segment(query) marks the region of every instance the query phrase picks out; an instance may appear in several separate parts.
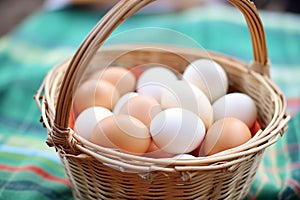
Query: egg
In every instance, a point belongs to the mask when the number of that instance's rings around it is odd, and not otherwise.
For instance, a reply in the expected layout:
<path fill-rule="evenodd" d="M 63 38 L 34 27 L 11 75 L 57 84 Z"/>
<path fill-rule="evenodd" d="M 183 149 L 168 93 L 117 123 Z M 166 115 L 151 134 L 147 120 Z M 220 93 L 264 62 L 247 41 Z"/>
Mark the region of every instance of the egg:
<path fill-rule="evenodd" d="M 143 156 L 147 157 L 156 158 L 170 158 L 174 156 L 174 154 L 166 152 L 158 148 L 152 140 L 148 150 L 147 151 Z"/>
<path fill-rule="evenodd" d="M 178 154 L 176 155 L 172 158 L 179 159 L 193 159 L 196 157 L 190 154 Z"/>
<path fill-rule="evenodd" d="M 132 92 L 135 90 L 136 84 L 136 79 L 133 73 L 128 70 L 128 69 L 121 67 L 116 67 L 112 66 L 105 69 L 94 75 L 93 77 L 98 79 L 99 80 L 104 80 L 110 82 L 112 85 L 116 87 L 119 92 L 119 93 L 121 96 L 125 94 L 125 93 Z"/>
<path fill-rule="evenodd" d="M 105 147 L 110 148 L 117 149 L 123 152 L 138 155 L 144 154 L 149 148 L 151 141 L 151 137 L 148 128 L 139 120 L 131 116 L 127 115 L 112 115 L 98 122 L 92 132 L 91 137 L 91 141 L 96 144 Z"/>
<path fill-rule="evenodd" d="M 197 115 L 190 111 L 182 108 L 171 108 L 163 111 L 156 115 L 151 122 L 150 127 L 150 133 L 154 142 L 158 147 L 164 151 L 175 154 L 179 154 L 186 153 L 190 152 L 200 145 L 205 135 L 205 127 L 201 119 Z"/>
<path fill-rule="evenodd" d="M 134 92 L 131 92 L 124 94 L 116 103 L 113 109 L 113 113 L 115 114 L 119 114 L 119 112 L 121 108 L 129 99 L 133 97 L 138 96 L 138 93 Z"/>
<path fill-rule="evenodd" d="M 101 107 L 89 107 L 80 113 L 77 118 L 74 125 L 75 132 L 77 133 L 84 138 L 89 140 L 94 127 L 98 122 L 107 117 L 113 115 L 113 113 L 109 110 L 107 108 Z"/>
<path fill-rule="evenodd" d="M 209 156 L 222 151 L 239 146 L 251 139 L 251 133 L 248 127 L 245 123 L 238 119 L 234 118 L 224 118 L 222 119 L 217 121 L 213 123 L 211 127 L 208 130 L 205 138 L 202 145 L 204 149 L 205 155 Z"/>
<path fill-rule="evenodd" d="M 168 87 L 168 84 L 166 83 L 150 82 L 148 82 L 140 86 L 136 89 L 138 93 L 146 96 L 150 96 L 156 99 L 156 101 L 160 103 L 162 94 L 164 90 Z"/>
<path fill-rule="evenodd" d="M 162 111 L 162 108 L 160 104 L 152 97 L 139 94 L 139 95 L 133 97 L 129 99 L 128 100 L 119 110 L 119 114 L 127 114 L 134 117 L 138 119 L 142 122 L 148 127 L 151 121 L 158 113 Z"/>
<path fill-rule="evenodd" d="M 163 90 L 161 97 L 161 104 L 164 109 L 180 107 L 186 109 L 195 113 L 200 117 L 204 124 L 207 130 L 213 121 L 213 111 L 212 106 L 210 102 L 206 96 L 202 91 L 192 84 L 182 80 L 177 81 L 173 81 L 169 83 L 168 87 Z"/>
<path fill-rule="evenodd" d="M 168 87 L 168 83 L 179 79 L 177 77 L 172 71 L 167 68 L 163 67 L 151 67 L 143 72 L 140 76 L 137 82 L 137 84 L 136 91 L 141 94 L 154 97 L 158 102 L 160 102 L 162 93 L 165 88 Z"/>
<path fill-rule="evenodd" d="M 228 89 L 228 79 L 227 75 L 225 71 L 219 64 L 212 60 L 206 59 L 198 59 L 189 64 L 184 71 L 183 75 L 183 79 L 188 81 L 192 83 L 202 90 L 206 95 L 212 104 L 215 100 L 226 94 Z"/>
<path fill-rule="evenodd" d="M 120 97 L 120 95 L 117 89 L 109 82 L 102 80 L 104 81 L 99 81 L 92 79 L 83 83 L 77 90 L 74 97 L 74 107 L 76 114 L 78 114 L 89 107 L 98 106 L 104 107 L 110 110 L 112 110 L 113 107 Z"/>
<path fill-rule="evenodd" d="M 215 101 L 212 106 L 213 107 L 213 111 L 214 121 L 216 121 L 225 117 L 232 117 L 237 118 L 241 120 L 245 123 L 246 123 L 249 128 L 251 128 L 257 118 L 257 110 L 256 105 L 254 101 L 251 97 L 243 93 L 240 93 L 236 92 L 234 93 L 229 93 Z"/>
<path fill-rule="evenodd" d="M 147 83 L 152 82 L 163 83 L 175 80 L 179 80 L 178 79 L 174 72 L 169 69 L 165 67 L 161 67 L 157 66 L 158 67 L 152 67 L 145 70 L 140 76 L 137 82 L 137 87 L 139 88 L 143 85 Z"/>

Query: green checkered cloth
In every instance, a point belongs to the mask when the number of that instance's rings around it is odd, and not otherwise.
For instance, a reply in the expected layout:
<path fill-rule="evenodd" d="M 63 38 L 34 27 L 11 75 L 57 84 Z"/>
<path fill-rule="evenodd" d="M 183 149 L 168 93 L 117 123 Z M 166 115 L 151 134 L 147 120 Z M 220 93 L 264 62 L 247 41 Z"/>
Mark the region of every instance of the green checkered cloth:
<path fill-rule="evenodd" d="M 28 18 L 11 33 L 0 39 L 0 199 L 73 199 L 70 186 L 56 152 L 45 144 L 46 132 L 39 122 L 40 113 L 32 98 L 42 81 L 46 73 L 55 65 L 73 54 L 83 39 L 102 16 L 99 12 L 75 8 L 56 11 L 41 10 Z M 299 24 L 300 16 L 282 13 L 261 12 L 261 17 L 265 27 L 270 58 L 272 62 L 271 75 L 274 80 L 286 95 L 288 102 L 288 112 L 295 116 L 289 123 L 289 128 L 285 135 L 274 145 L 268 148 L 265 153 L 250 191 L 246 199 L 300 199 L 300 113 L 298 112 L 300 95 L 300 28 Z M 138 14 L 124 22 L 110 37 L 114 37 L 127 30 L 149 27 L 157 27 L 178 32 L 188 37 L 193 38 L 194 42 L 206 49 L 212 50 L 236 57 L 247 62 L 252 59 L 252 49 L 248 31 L 242 16 L 235 8 L 224 6 L 207 6 L 174 13 Z M 162 35 L 156 38 L 164 42 L 172 42 L 168 35 Z"/>

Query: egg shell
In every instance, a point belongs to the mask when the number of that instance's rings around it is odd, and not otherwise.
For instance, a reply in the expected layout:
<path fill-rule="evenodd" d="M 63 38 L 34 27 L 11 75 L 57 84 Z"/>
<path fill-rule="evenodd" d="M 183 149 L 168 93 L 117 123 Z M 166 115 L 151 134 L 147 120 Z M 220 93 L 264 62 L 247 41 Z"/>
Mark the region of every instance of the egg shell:
<path fill-rule="evenodd" d="M 199 59 L 194 61 L 190 64 L 187 67 L 184 71 L 183 75 L 183 79 L 188 81 L 192 83 L 202 90 L 206 95 L 212 104 L 215 100 L 226 94 L 228 89 L 228 78 L 226 73 L 224 69 L 216 62 L 212 60 L 206 59 Z"/>
<path fill-rule="evenodd" d="M 212 106 L 213 107 L 213 111 L 214 121 L 220 120 L 221 119 L 225 117 L 232 117 L 237 118 L 241 120 L 245 123 L 246 123 L 249 128 L 251 128 L 257 118 L 257 109 L 255 103 L 250 96 L 247 95 L 243 93 L 239 93 L 238 92 L 234 93 L 229 93 L 215 101 Z"/>
<path fill-rule="evenodd" d="M 151 121 L 156 115 L 162 111 L 162 108 L 160 104 L 152 97 L 139 94 L 139 95 L 133 97 L 123 104 L 119 111 L 119 114 L 126 114 L 134 117 L 138 119 L 142 122 L 148 127 Z"/>
<path fill-rule="evenodd" d="M 109 110 L 107 108 L 101 107 L 90 107 L 81 112 L 78 116 L 75 122 L 74 128 L 76 133 L 77 133 L 81 136 L 89 140 L 92 133 L 93 129 L 98 122 L 107 117 L 113 115 L 113 113 Z"/>
<path fill-rule="evenodd" d="M 136 89 L 138 93 L 143 95 L 150 96 L 154 98 L 160 103 L 162 94 L 166 87 L 167 89 L 168 85 L 167 83 L 152 82 L 148 82 L 140 86 Z"/>
<path fill-rule="evenodd" d="M 204 124 L 207 130 L 213 122 L 213 111 L 212 106 L 210 102 L 206 96 L 202 91 L 192 84 L 186 81 L 182 80 L 177 81 L 173 81 L 169 83 L 168 87 L 163 90 L 161 98 L 161 104 L 164 109 L 173 108 L 177 107 L 186 109 L 193 112 L 200 117 Z"/>
<path fill-rule="evenodd" d="M 135 90 L 136 84 L 136 79 L 133 73 L 128 70 L 128 69 L 121 67 L 117 67 L 111 66 L 113 67 L 108 67 L 105 69 L 94 75 L 93 77 L 99 80 L 104 80 L 109 82 L 116 87 L 119 92 L 120 96 L 121 96 L 129 92 L 133 92 Z"/>
<path fill-rule="evenodd" d="M 138 96 L 138 93 L 134 92 L 131 92 L 127 93 L 120 97 L 120 98 L 116 103 L 113 109 L 113 113 L 115 114 L 119 114 L 119 112 L 121 108 L 129 99 L 133 97 Z"/>
<path fill-rule="evenodd" d="M 98 123 L 96 125 L 92 132 L 91 139 L 92 142 L 101 146 L 111 148 L 117 149 L 123 152 L 138 155 L 144 154 L 148 149 L 150 145 L 151 141 L 151 137 L 148 129 L 142 122 L 135 118 L 131 116 L 127 115 L 112 115 L 102 120 Z"/>
<path fill-rule="evenodd" d="M 162 150 L 170 153 L 177 154 L 187 153 L 195 149 L 202 141 L 205 135 L 205 127 L 201 119 L 197 115 L 190 111 L 185 109 L 179 108 L 171 108 L 163 111 L 156 115 L 151 122 L 150 127 L 150 133 L 155 144 Z"/>
<path fill-rule="evenodd" d="M 169 153 L 162 150 L 157 147 L 153 141 L 151 141 L 151 143 L 149 147 L 149 148 L 145 154 L 142 155 L 146 157 L 157 158 L 170 158 L 174 156 L 174 154 Z"/>
<path fill-rule="evenodd" d="M 174 72 L 169 69 L 165 67 L 151 67 L 147 69 L 142 73 L 137 81 L 137 88 L 139 88 L 143 85 L 150 82 L 164 83 L 175 80 L 179 80 L 178 79 Z"/>
<path fill-rule="evenodd" d="M 74 99 L 74 108 L 77 114 L 81 113 L 84 110 L 90 107 L 97 106 L 104 107 L 110 110 L 112 110 L 113 107 L 120 97 L 120 95 L 117 89 L 109 82 L 102 80 L 104 81 L 98 81 L 94 79 L 92 79 L 83 83 L 78 89 L 75 94 Z"/>
<path fill-rule="evenodd" d="M 251 139 L 251 133 L 248 127 L 245 123 L 238 119 L 234 118 L 224 118 L 220 120 L 219 120 L 212 124 L 212 125 L 207 132 L 203 144 L 204 151 L 207 156 L 232 148 L 236 147 L 243 144 L 249 140 Z"/>
<path fill-rule="evenodd" d="M 184 159 L 186 160 L 190 159 L 194 159 L 196 157 L 190 154 L 178 154 L 176 155 L 172 158 L 179 159 Z"/>

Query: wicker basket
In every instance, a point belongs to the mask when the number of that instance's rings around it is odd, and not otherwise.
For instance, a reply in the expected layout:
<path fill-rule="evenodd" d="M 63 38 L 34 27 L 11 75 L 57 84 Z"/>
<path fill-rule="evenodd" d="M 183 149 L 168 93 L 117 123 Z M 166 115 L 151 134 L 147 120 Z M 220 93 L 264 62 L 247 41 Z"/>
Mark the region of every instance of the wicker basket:
<path fill-rule="evenodd" d="M 248 0 L 228 0 L 243 13 L 250 31 L 254 55 L 254 61 L 249 64 L 228 56 L 211 52 L 207 53 L 200 50 L 166 45 L 159 46 L 153 45 L 146 48 L 136 45 L 118 45 L 99 48 L 115 28 L 123 21 L 153 0 L 121 0 L 100 21 L 89 34 L 72 58 L 56 66 L 48 73 L 35 97 L 36 101 L 42 112 L 42 122 L 48 131 L 47 144 L 56 148 L 72 187 L 73 194 L 76 199 L 241 199 L 247 194 L 255 175 L 265 149 L 277 141 L 286 130 L 289 117 L 285 114 L 286 103 L 282 94 L 269 76 L 269 64 L 263 27 L 254 4 Z M 229 77 L 231 91 L 239 91 L 250 95 L 255 101 L 258 108 L 258 119 L 262 129 L 249 141 L 241 146 L 218 153 L 210 156 L 191 159 L 178 159 L 170 158 L 156 159 L 122 153 L 115 150 L 95 145 L 74 133 L 68 126 L 70 111 L 72 104 L 73 89 L 79 85 L 78 77 L 88 71 L 92 63 L 100 63 L 121 66 L 135 66 L 147 63 L 160 63 L 181 72 L 191 61 L 208 56 L 223 66 Z"/>

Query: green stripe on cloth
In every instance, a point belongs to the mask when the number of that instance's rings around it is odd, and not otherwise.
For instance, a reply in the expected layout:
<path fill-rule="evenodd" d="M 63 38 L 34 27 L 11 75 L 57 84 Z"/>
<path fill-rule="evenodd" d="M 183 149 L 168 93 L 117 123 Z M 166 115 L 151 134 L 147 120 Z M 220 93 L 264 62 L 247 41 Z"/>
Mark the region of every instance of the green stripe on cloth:
<path fill-rule="evenodd" d="M 42 10 L 25 19 L 23 23 L 8 35 L 0 39 L 0 195 L 0 199 L 73 199 L 63 168 L 56 152 L 45 145 L 46 131 L 39 122 L 40 113 L 32 98 L 47 72 L 54 65 L 61 62 L 73 54 L 81 42 L 103 14 L 98 12 L 80 9 L 66 9 L 58 11 L 51 11 Z M 177 32 L 191 38 L 192 43 L 182 43 L 169 35 L 151 35 L 153 31 L 143 36 L 143 40 L 149 42 L 153 41 L 183 45 L 195 45 L 207 49 L 223 53 L 249 62 L 252 58 L 250 37 L 242 15 L 235 8 L 224 6 L 211 6 L 191 9 L 177 13 L 139 14 L 129 19 L 118 27 L 113 33 L 107 43 L 112 42 L 126 31 L 148 27 Z M 300 112 L 289 123 L 288 132 L 274 145 L 267 149 L 264 156 L 247 199 L 296 199 L 300 197 L 300 177 L 299 134 Z M 299 75 L 300 63 L 300 35 L 299 16 L 290 14 L 261 12 L 261 16 L 266 30 L 269 54 L 272 63 L 271 70 L 272 77 L 285 94 L 292 106 L 288 107 L 291 113 L 297 113 L 300 101 Z"/>

